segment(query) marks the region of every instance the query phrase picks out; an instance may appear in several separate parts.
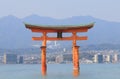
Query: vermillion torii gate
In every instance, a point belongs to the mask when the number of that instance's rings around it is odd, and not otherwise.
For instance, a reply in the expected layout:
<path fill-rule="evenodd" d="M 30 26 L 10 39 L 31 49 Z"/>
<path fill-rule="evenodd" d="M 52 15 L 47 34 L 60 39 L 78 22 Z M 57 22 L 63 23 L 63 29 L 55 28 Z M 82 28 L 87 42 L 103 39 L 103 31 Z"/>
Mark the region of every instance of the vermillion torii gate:
<path fill-rule="evenodd" d="M 40 37 L 32 37 L 32 40 L 40 41 L 44 41 L 42 42 L 41 51 L 41 65 L 42 75 L 46 75 L 47 68 L 46 61 L 46 41 L 48 40 L 52 41 L 57 40 L 61 40 L 59 41 L 64 40 L 71 40 L 73 41 L 72 52 L 73 52 L 72 55 L 73 53 L 72 59 L 73 57 L 73 68 L 74 74 L 75 76 L 79 75 L 79 46 L 76 46 L 76 41 L 79 40 L 87 40 L 87 36 L 77 36 L 77 33 L 80 32 L 87 32 L 88 30 L 89 29 L 93 27 L 94 25 L 94 23 L 90 23 L 92 24 L 84 25 L 79 25 L 73 26 L 75 25 L 70 25 L 54 26 L 45 25 L 47 26 L 39 25 L 37 25 L 25 24 L 26 28 L 30 29 L 32 32 L 38 32 L 44 34 Z M 47 33 L 57 33 L 57 37 L 49 37 L 48 38 Z M 63 38 L 62 33 L 72 33 L 72 36 L 70 37 L 64 37 Z"/>

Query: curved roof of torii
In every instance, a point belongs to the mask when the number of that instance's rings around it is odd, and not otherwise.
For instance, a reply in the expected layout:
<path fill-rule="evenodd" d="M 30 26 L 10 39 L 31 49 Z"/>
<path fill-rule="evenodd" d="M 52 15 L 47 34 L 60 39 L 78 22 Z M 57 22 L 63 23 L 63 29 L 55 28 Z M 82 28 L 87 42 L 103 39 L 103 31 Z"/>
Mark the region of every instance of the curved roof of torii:
<path fill-rule="evenodd" d="M 92 23 L 84 25 L 34 25 L 25 23 L 25 27 L 29 29 L 35 29 L 48 30 L 65 30 L 78 29 L 86 28 L 89 29 L 93 27 L 94 25 L 94 23 Z"/>

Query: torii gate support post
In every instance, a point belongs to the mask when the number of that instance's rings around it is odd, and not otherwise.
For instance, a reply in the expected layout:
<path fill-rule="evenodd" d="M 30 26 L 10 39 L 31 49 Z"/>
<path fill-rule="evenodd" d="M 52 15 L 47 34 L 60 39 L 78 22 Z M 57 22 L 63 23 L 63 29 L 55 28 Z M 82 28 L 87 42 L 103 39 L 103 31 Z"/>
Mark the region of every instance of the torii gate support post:
<path fill-rule="evenodd" d="M 43 37 L 44 39 L 42 43 L 41 50 L 41 67 L 42 75 L 45 76 L 46 76 L 47 72 L 46 74 L 47 70 L 46 57 L 46 34 L 47 33 L 43 32 Z"/>
<path fill-rule="evenodd" d="M 46 46 L 41 46 L 41 67 L 42 75 L 45 76 L 47 71 L 46 58 Z"/>
<path fill-rule="evenodd" d="M 79 65 L 79 46 L 74 46 L 74 50 L 73 55 L 74 53 L 73 57 L 74 55 L 73 67 L 74 65 L 73 70 L 73 75 L 75 76 L 79 76 L 80 73 L 79 68 L 80 70 Z"/>
<path fill-rule="evenodd" d="M 74 32 L 71 34 L 73 34 L 72 38 L 73 36 L 73 48 L 72 52 L 74 53 L 72 53 L 73 55 L 72 59 L 73 57 L 73 75 L 75 76 L 79 76 L 80 72 L 79 74 L 79 46 L 76 46 L 76 39 L 77 35 L 76 34 L 78 33 Z"/>

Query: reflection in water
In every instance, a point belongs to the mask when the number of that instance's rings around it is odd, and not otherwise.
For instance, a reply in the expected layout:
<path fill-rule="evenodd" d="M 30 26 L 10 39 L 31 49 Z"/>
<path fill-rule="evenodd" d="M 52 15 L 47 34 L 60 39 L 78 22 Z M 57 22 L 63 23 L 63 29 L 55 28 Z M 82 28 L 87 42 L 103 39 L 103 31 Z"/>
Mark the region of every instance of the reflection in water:
<path fill-rule="evenodd" d="M 47 76 L 42 76 L 42 79 L 47 79 Z"/>
<path fill-rule="evenodd" d="M 74 77 L 78 77 L 80 74 L 79 70 L 73 70 L 73 75 Z"/>
<path fill-rule="evenodd" d="M 77 70 L 73 70 L 73 75 L 74 77 L 78 77 L 80 74 L 80 72 L 78 68 Z M 42 70 L 42 74 L 43 78 L 47 76 L 47 74 L 46 70 Z"/>
<path fill-rule="evenodd" d="M 49 75 L 43 76 L 39 79 L 79 79 L 81 77 L 77 75 L 78 76 L 73 76 L 72 74 L 70 75 L 71 74 L 67 75 L 69 74 L 62 75 L 64 74 L 56 74 L 52 75 Z"/>
<path fill-rule="evenodd" d="M 47 75 L 46 71 L 42 71 L 42 76 L 46 76 Z"/>
<path fill-rule="evenodd" d="M 80 72 L 78 68 L 77 70 L 73 70 L 73 74 L 71 71 L 71 75 L 69 72 L 69 74 L 63 73 L 56 73 L 52 74 L 54 73 L 50 74 L 52 73 L 46 74 L 46 72 L 42 71 L 41 77 L 42 76 L 41 78 L 44 79 L 79 79 L 80 77 Z M 58 72 L 59 72 L 59 71 L 58 70 Z M 45 73 L 45 74 L 44 75 L 44 73 Z"/>

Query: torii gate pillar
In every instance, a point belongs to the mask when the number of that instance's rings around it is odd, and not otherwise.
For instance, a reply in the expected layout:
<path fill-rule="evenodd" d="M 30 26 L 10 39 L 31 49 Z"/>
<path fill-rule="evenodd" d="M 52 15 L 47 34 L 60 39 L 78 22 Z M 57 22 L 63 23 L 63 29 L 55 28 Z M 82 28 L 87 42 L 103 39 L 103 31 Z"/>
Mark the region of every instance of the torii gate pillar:
<path fill-rule="evenodd" d="M 42 75 L 44 75 L 45 76 L 47 71 L 46 58 L 46 46 L 41 46 L 41 65 Z"/>
<path fill-rule="evenodd" d="M 73 75 L 75 76 L 79 76 L 80 72 L 79 74 L 79 68 L 80 70 L 79 65 L 79 46 L 76 46 L 76 39 L 77 35 L 76 34 L 78 33 L 74 32 L 72 33 L 73 35 L 73 47 L 72 54 L 73 58 L 72 56 L 73 60 Z"/>
<path fill-rule="evenodd" d="M 46 32 L 43 32 L 43 40 L 41 48 L 41 65 L 42 75 L 45 76 L 47 71 L 46 56 L 46 39 L 47 35 L 46 37 Z"/>
<path fill-rule="evenodd" d="M 80 70 L 79 65 L 79 46 L 74 46 L 73 49 L 73 75 L 75 76 L 79 76 L 80 72 L 78 71 Z"/>

